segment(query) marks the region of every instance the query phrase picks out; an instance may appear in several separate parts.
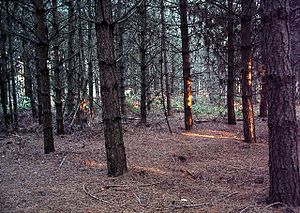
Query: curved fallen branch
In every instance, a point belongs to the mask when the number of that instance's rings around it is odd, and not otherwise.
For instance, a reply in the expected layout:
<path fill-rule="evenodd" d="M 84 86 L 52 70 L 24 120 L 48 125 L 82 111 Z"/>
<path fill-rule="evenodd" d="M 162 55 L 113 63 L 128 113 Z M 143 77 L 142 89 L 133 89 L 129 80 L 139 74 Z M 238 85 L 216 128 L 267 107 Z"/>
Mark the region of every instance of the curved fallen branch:
<path fill-rule="evenodd" d="M 110 202 L 102 199 L 101 199 L 94 195 L 89 192 L 88 192 L 85 182 L 83 185 L 83 189 L 86 194 L 94 199 L 98 200 L 105 203 L 109 203 Z"/>

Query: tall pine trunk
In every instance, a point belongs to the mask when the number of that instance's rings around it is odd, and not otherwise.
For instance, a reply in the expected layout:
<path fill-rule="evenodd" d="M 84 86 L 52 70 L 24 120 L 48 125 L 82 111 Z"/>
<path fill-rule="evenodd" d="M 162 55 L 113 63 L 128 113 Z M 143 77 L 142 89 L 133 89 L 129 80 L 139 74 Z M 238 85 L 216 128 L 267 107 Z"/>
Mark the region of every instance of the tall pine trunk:
<path fill-rule="evenodd" d="M 242 94 L 243 116 L 243 120 L 244 136 L 246 143 L 255 143 L 256 141 L 255 132 L 254 115 L 252 99 L 253 94 L 252 89 L 253 77 L 252 66 L 253 68 L 252 53 L 252 26 L 251 22 L 252 18 L 252 12 L 254 1 L 242 0 L 242 5 L 241 28 L 241 43 L 242 65 Z"/>
<path fill-rule="evenodd" d="M 140 14 L 141 22 L 140 20 L 141 27 L 140 25 L 141 30 L 140 35 L 140 67 L 141 73 L 140 88 L 141 92 L 140 101 L 140 109 L 141 123 L 146 123 L 147 121 L 147 108 L 146 104 L 147 100 L 147 83 L 146 74 L 147 70 L 146 59 L 146 34 L 147 26 L 146 22 L 147 18 L 147 2 L 148 1 L 144 0 L 141 5 L 140 8 Z"/>
<path fill-rule="evenodd" d="M 123 174 L 127 171 L 127 167 L 125 149 L 123 139 L 123 135 L 121 121 L 120 105 L 118 100 L 119 88 L 114 57 L 114 45 L 113 30 L 111 0 L 96 0 L 96 17 L 98 17 L 96 24 L 97 52 L 99 61 L 102 104 L 103 111 L 102 115 L 104 126 L 105 143 L 107 159 L 108 176 L 119 176 Z"/>
<path fill-rule="evenodd" d="M 295 86 L 296 76 L 291 64 L 291 55 L 290 18 L 291 10 L 289 0 L 264 0 L 262 3 L 262 10 L 265 12 L 263 18 L 266 23 L 267 33 L 264 38 L 267 41 L 266 50 L 267 59 L 266 63 L 268 72 L 268 89 L 269 95 L 268 99 L 269 109 L 268 119 L 269 135 L 269 157 L 270 179 L 270 189 L 269 187 L 270 202 L 281 202 L 288 205 L 300 206 L 300 184 L 297 136 L 297 123 L 295 105 Z"/>
<path fill-rule="evenodd" d="M 235 89 L 234 84 L 235 86 L 234 58 L 234 36 L 235 38 L 234 31 L 234 25 L 233 14 L 229 11 L 228 14 L 227 32 L 228 40 L 227 48 L 228 58 L 228 69 L 227 90 L 227 106 L 228 120 L 228 124 L 232 125 L 236 125 L 236 120 L 234 104 L 234 97 Z M 228 6 L 229 10 L 232 10 L 233 10 L 233 0 L 228 0 Z"/>
<path fill-rule="evenodd" d="M 63 112 L 62 95 L 62 87 L 61 78 L 62 76 L 60 67 L 59 54 L 59 24 L 57 6 L 57 0 L 52 0 L 52 4 L 53 10 L 52 8 L 53 22 L 53 33 L 55 36 L 53 42 L 53 46 L 54 64 L 54 76 L 55 96 L 56 117 L 56 128 L 57 134 L 64 134 Z"/>
<path fill-rule="evenodd" d="M 182 51 L 183 70 L 184 88 L 184 111 L 185 123 L 185 127 L 186 131 L 191 129 L 193 125 L 192 112 L 192 96 L 191 83 L 190 64 L 190 60 L 189 39 L 188 27 L 187 18 L 187 0 L 180 0 L 180 16 L 181 24 L 180 29 L 181 29 Z"/>
<path fill-rule="evenodd" d="M 52 125 L 51 101 L 50 94 L 50 82 L 49 71 L 47 67 L 48 51 L 49 45 L 47 39 L 48 34 L 48 30 L 46 24 L 46 12 L 44 6 L 44 0 L 35 0 L 35 13 L 36 29 L 36 33 L 38 41 L 36 45 L 36 49 L 38 68 L 37 72 L 40 74 L 42 84 L 41 85 L 41 95 L 43 114 L 43 122 L 44 144 L 44 150 L 45 154 L 55 151 L 54 144 Z"/>

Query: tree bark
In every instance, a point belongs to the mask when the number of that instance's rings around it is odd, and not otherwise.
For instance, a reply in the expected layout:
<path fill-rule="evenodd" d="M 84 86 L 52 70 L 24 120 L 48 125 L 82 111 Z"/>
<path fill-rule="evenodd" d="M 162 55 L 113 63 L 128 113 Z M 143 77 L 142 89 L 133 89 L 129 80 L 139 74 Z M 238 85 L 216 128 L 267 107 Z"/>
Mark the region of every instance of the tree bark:
<path fill-rule="evenodd" d="M 192 129 L 193 124 L 192 113 L 192 95 L 191 84 L 190 63 L 190 58 L 189 41 L 189 37 L 187 19 L 187 0 L 180 0 L 180 17 L 181 23 L 180 27 L 181 31 L 182 49 L 183 70 L 184 88 L 184 105 L 185 129 L 188 130 Z"/>
<path fill-rule="evenodd" d="M 46 24 L 46 17 L 45 13 L 46 13 L 44 6 L 44 0 L 36 0 L 35 3 L 36 33 L 38 40 L 36 45 L 36 49 L 38 68 L 37 72 L 40 74 L 42 82 L 41 87 L 42 108 L 43 110 L 43 122 L 44 144 L 44 150 L 45 154 L 55 151 L 54 144 L 52 125 L 51 103 L 50 92 L 50 82 L 49 71 L 47 67 L 48 51 L 49 45 L 47 39 L 48 34 L 48 30 Z"/>
<path fill-rule="evenodd" d="M 269 109 L 268 121 L 269 133 L 269 158 L 270 180 L 269 196 L 271 202 L 281 202 L 289 205 L 300 206 L 300 183 L 297 138 L 297 123 L 295 105 L 295 73 L 291 65 L 290 18 L 291 10 L 289 0 L 265 0 L 262 2 L 263 18 L 267 25 L 267 34 L 264 35 L 267 42 L 266 52 L 267 56 L 268 84 L 269 97 L 268 99 Z"/>
<path fill-rule="evenodd" d="M 54 40 L 53 48 L 54 62 L 53 67 L 54 65 L 54 77 L 55 93 L 55 97 L 56 117 L 56 130 L 58 135 L 64 134 L 63 112 L 62 95 L 62 85 L 61 81 L 62 75 L 60 67 L 59 54 L 59 24 L 57 8 L 57 0 L 52 0 L 52 4 L 53 10 L 52 8 L 53 24 L 53 34 L 55 35 Z"/>
<path fill-rule="evenodd" d="M 123 174 L 127 171 L 127 167 L 125 150 L 123 138 L 119 100 L 118 93 L 119 95 L 119 88 L 114 57 L 114 43 L 113 32 L 112 15 L 111 0 L 96 0 L 96 17 L 98 17 L 96 24 L 97 52 L 99 61 L 102 104 L 103 111 L 102 116 L 103 117 L 105 141 L 107 160 L 108 176 L 119 176 Z"/>
<path fill-rule="evenodd" d="M 252 26 L 251 21 L 252 17 L 253 1 L 242 0 L 242 5 L 241 28 L 241 43 L 242 65 L 242 94 L 243 116 L 243 120 L 244 136 L 246 143 L 255 143 L 256 141 L 255 132 L 254 115 L 252 99 L 253 94 L 252 89 L 253 77 L 252 68 L 253 64 L 252 59 Z"/>
<path fill-rule="evenodd" d="M 228 12 L 228 24 L 227 22 L 228 44 L 227 50 L 228 56 L 228 69 L 227 90 L 227 103 L 228 123 L 230 125 L 236 125 L 236 120 L 234 104 L 234 95 L 235 87 L 234 89 L 235 81 L 234 60 L 234 36 L 235 38 L 234 31 L 234 25 L 233 14 L 230 12 Z M 233 10 L 233 0 L 228 0 L 228 6 L 229 10 Z"/>

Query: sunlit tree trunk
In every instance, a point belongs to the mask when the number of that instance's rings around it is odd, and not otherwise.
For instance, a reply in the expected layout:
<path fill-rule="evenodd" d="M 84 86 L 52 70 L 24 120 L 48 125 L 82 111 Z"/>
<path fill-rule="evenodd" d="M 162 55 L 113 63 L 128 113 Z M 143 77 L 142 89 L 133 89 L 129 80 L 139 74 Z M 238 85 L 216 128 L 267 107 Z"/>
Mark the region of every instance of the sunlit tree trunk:
<path fill-rule="evenodd" d="M 146 59 L 146 33 L 147 27 L 146 23 L 147 17 L 147 2 L 148 1 L 144 0 L 141 5 L 139 10 L 141 19 L 140 21 L 141 27 L 140 25 L 141 30 L 140 35 L 140 59 L 141 79 L 140 81 L 141 83 L 140 87 L 141 89 L 140 112 L 141 116 L 141 123 L 146 123 L 147 119 L 147 107 L 146 109 L 147 93 L 146 95 L 147 89 L 146 90 L 147 84 L 146 74 L 147 70 Z"/>
<path fill-rule="evenodd" d="M 180 15 L 181 25 L 180 27 L 181 31 L 182 49 L 183 71 L 184 87 L 184 107 L 185 123 L 185 127 L 186 131 L 191 129 L 193 125 L 192 112 L 192 96 L 191 83 L 190 64 L 190 60 L 189 39 L 188 27 L 187 18 L 187 0 L 180 0 Z"/>
<path fill-rule="evenodd" d="M 235 85 L 234 58 L 234 36 L 235 38 L 234 31 L 234 25 L 233 14 L 229 11 L 228 14 L 227 32 L 228 40 L 227 48 L 228 56 L 228 69 L 227 90 L 227 106 L 228 120 L 228 124 L 232 125 L 236 125 L 236 120 L 234 104 L 234 94 L 235 90 L 234 85 Z M 233 10 L 233 0 L 228 0 L 228 6 L 229 10 L 232 10 Z"/>
<path fill-rule="evenodd" d="M 40 74 L 42 82 L 41 87 L 41 92 L 43 115 L 43 122 L 44 144 L 44 150 L 45 154 L 55 151 L 54 144 L 52 125 L 51 101 L 50 94 L 50 82 L 49 71 L 47 67 L 48 51 L 49 45 L 47 39 L 48 34 L 48 30 L 46 24 L 46 12 L 44 6 L 45 2 L 42 0 L 35 0 L 35 14 L 36 28 L 35 26 L 37 38 L 38 40 L 36 46 L 36 54 L 37 58 L 38 68 L 37 72 Z"/>
<path fill-rule="evenodd" d="M 161 11 L 161 21 L 162 29 L 161 42 L 163 54 L 163 59 L 162 57 L 163 63 L 166 89 L 165 89 L 167 104 L 167 114 L 170 115 L 172 114 L 171 98 L 170 87 L 169 79 L 168 64 L 167 52 L 166 41 L 166 32 L 165 13 L 165 5 L 164 0 L 162 0 L 160 1 Z"/>
<path fill-rule="evenodd" d="M 72 113 L 73 110 L 75 105 L 74 103 L 75 89 L 75 79 L 76 73 L 75 75 L 74 51 L 74 37 L 75 33 L 74 24 L 74 8 L 73 1 L 71 0 L 67 0 L 68 10 L 68 51 L 67 58 L 68 62 L 67 75 L 67 101 L 66 99 L 67 112 L 68 114 Z"/>
<path fill-rule="evenodd" d="M 256 141 L 255 133 L 254 116 L 253 106 L 252 99 L 253 94 L 252 89 L 253 77 L 252 66 L 253 68 L 252 53 L 252 24 L 251 24 L 253 5 L 254 1 L 242 0 L 242 5 L 241 28 L 241 43 L 242 65 L 242 94 L 243 116 L 243 120 L 244 136 L 246 143 L 255 143 Z"/>
<path fill-rule="evenodd" d="M 52 8 L 53 22 L 53 33 L 55 36 L 53 42 L 53 46 L 54 64 L 53 62 L 54 68 L 54 77 L 55 97 L 56 117 L 56 122 L 57 134 L 64 134 L 63 112 L 62 95 L 62 85 L 61 81 L 62 75 L 60 67 L 59 56 L 59 24 L 57 8 L 57 0 L 52 0 L 52 4 L 53 10 Z"/>
<path fill-rule="evenodd" d="M 262 7 L 264 14 L 263 18 L 266 23 L 267 30 L 267 34 L 264 35 L 267 42 L 266 49 L 267 60 L 266 62 L 268 73 L 268 86 L 269 96 L 268 100 L 269 108 L 268 120 L 269 134 L 269 157 L 270 179 L 270 189 L 269 187 L 270 202 L 281 202 L 288 205 L 300 206 L 300 179 L 297 140 L 297 123 L 295 105 L 295 85 L 296 75 L 292 68 L 291 61 L 290 18 L 291 10 L 289 0 L 263 0 Z"/>
<path fill-rule="evenodd" d="M 102 115 L 104 126 L 105 144 L 106 148 L 108 175 L 111 176 L 119 176 L 123 174 L 127 171 L 127 167 L 125 149 L 123 139 L 123 135 L 121 121 L 120 105 L 118 100 L 119 88 L 114 57 L 114 45 L 113 30 L 112 15 L 111 0 L 96 0 L 96 17 L 98 17 L 96 24 L 97 52 L 99 61 L 102 104 L 103 111 Z"/>

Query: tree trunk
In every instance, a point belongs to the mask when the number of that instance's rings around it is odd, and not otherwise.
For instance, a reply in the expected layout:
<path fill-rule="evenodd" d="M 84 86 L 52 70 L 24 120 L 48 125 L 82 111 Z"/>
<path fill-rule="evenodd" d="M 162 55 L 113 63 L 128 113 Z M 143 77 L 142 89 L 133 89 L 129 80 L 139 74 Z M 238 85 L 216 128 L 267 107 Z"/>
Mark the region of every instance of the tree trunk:
<path fill-rule="evenodd" d="M 140 84 L 141 90 L 140 110 L 141 118 L 141 123 L 146 123 L 147 121 L 147 109 L 146 105 L 147 99 L 147 86 L 146 73 L 147 69 L 146 60 L 146 34 L 147 26 L 146 22 L 147 18 L 147 0 L 144 0 L 140 8 L 140 14 L 141 20 L 140 25 L 141 23 L 140 41 L 141 39 L 140 46 L 140 59 L 141 79 L 141 86 Z"/>
<path fill-rule="evenodd" d="M 261 80 L 260 103 L 260 110 L 259 117 L 267 117 L 268 113 L 268 87 L 266 63 L 267 59 L 266 50 L 266 42 L 264 35 L 268 33 L 267 29 L 266 20 L 264 19 L 262 19 L 261 24 L 261 36 L 260 40 L 261 44 L 260 43 L 261 49 L 261 55 L 262 59 L 261 61 L 262 65 L 261 74 Z M 261 14 L 261 17 L 263 17 L 263 14 Z"/>
<path fill-rule="evenodd" d="M 191 129 L 193 125 L 192 112 L 192 96 L 191 83 L 190 64 L 190 60 L 189 41 L 189 37 L 187 19 L 187 0 L 180 0 L 180 16 L 181 24 L 180 29 L 181 29 L 182 51 L 183 68 L 184 90 L 184 105 L 185 123 L 185 127 L 186 131 Z"/>
<path fill-rule="evenodd" d="M 111 0 L 96 0 L 96 17 L 98 17 L 96 24 L 97 50 L 99 62 L 101 92 L 103 113 L 102 114 L 104 126 L 105 144 L 106 148 L 108 175 L 111 176 L 119 176 L 123 174 L 127 171 L 127 167 L 125 149 L 123 141 L 123 134 L 122 130 L 120 109 L 118 100 L 119 88 L 114 57 L 114 43 L 113 32 L 112 15 Z"/>
<path fill-rule="evenodd" d="M 75 72 L 74 53 L 74 37 L 75 33 L 74 24 L 74 6 L 71 0 L 67 0 L 68 10 L 68 28 L 69 32 L 68 37 L 68 57 L 67 55 L 68 60 L 67 79 L 67 98 L 66 102 L 67 112 L 69 114 L 71 114 L 73 110 L 75 105 L 74 100 L 75 93 L 74 89 L 75 85 L 74 86 Z"/>
<path fill-rule="evenodd" d="M 26 40 L 22 40 L 22 50 L 23 48 L 22 58 L 24 65 L 24 70 L 25 88 L 25 96 L 29 97 L 31 105 L 32 116 L 33 118 L 37 118 L 36 102 L 35 101 L 33 91 L 33 80 L 32 78 L 33 74 L 32 69 L 30 66 L 30 58 L 28 54 L 28 51 L 30 51 L 30 46 Z"/>
<path fill-rule="evenodd" d="M 16 130 L 17 130 L 18 126 L 18 108 L 17 99 L 16 82 L 16 73 L 13 61 L 13 57 L 12 40 L 10 35 L 9 37 L 9 49 L 10 67 L 10 71 L 11 79 L 12 89 L 13 107 L 13 120 L 12 118 L 13 124 L 13 129 Z"/>
<path fill-rule="evenodd" d="M 37 72 L 40 74 L 42 82 L 41 87 L 42 108 L 43 110 L 43 122 L 44 144 L 44 148 L 45 154 L 55 151 L 54 146 L 53 134 L 52 125 L 51 102 L 50 95 L 50 82 L 49 71 L 47 67 L 48 51 L 49 45 L 47 42 L 48 30 L 46 24 L 46 17 L 45 13 L 46 13 L 44 6 L 44 0 L 36 0 L 35 3 L 36 33 L 37 37 L 38 37 L 38 41 L 36 45 L 36 52 L 37 56 L 38 68 Z"/>
<path fill-rule="evenodd" d="M 4 118 L 4 123 L 7 130 L 9 126 L 9 116 L 7 106 L 7 62 L 6 47 L 5 49 L 6 43 L 5 45 L 7 36 L 4 32 L 5 31 L 1 31 L 0 48 L 1 52 L 1 56 L 0 60 L 1 64 L 0 69 L 0 81 L 1 97 L 1 101 L 3 114 Z"/>
<path fill-rule="evenodd" d="M 93 69 L 93 55 L 92 34 L 93 26 L 91 22 L 88 22 L 88 50 L 89 48 L 88 54 L 89 52 L 88 61 L 88 77 L 89 95 L 90 112 L 90 116 L 92 116 L 93 116 L 94 112 L 94 100 L 93 96 L 94 91 L 93 89 L 94 85 L 93 78 L 94 80 Z M 87 2 L 88 8 L 88 13 L 90 14 L 93 12 L 91 11 L 92 5 L 91 0 L 88 0 L 88 4 Z M 90 118 L 90 122 L 92 122 L 91 119 L 94 119 L 91 117 Z M 91 126 L 91 123 L 90 124 Z"/>
<path fill-rule="evenodd" d="M 227 104 L 228 120 L 228 124 L 231 125 L 236 125 L 236 120 L 234 104 L 234 93 L 235 89 L 234 87 L 235 83 L 234 60 L 234 36 L 235 38 L 234 31 L 234 25 L 233 14 L 229 11 L 228 14 L 227 32 L 228 34 L 228 45 L 227 49 L 228 57 L 228 69 L 227 90 Z M 233 0 L 228 0 L 228 6 L 229 10 L 232 10 L 233 10 Z"/>
<path fill-rule="evenodd" d="M 165 7 L 164 0 L 161 0 L 160 5 L 161 3 L 161 18 L 162 30 L 161 41 L 163 56 L 162 60 L 163 60 L 164 70 L 166 89 L 165 94 L 166 92 L 167 108 L 167 114 L 169 117 L 172 113 L 171 98 L 169 79 L 168 65 L 167 54 L 166 39 L 166 35 L 165 16 Z"/>
<path fill-rule="evenodd" d="M 54 63 L 54 77 L 55 93 L 55 97 L 56 117 L 56 123 L 57 131 L 56 129 L 58 135 L 64 134 L 63 112 L 62 95 L 62 89 L 61 76 L 62 78 L 61 72 L 59 58 L 59 24 L 57 8 L 57 0 L 52 0 L 52 4 L 53 10 L 52 9 L 53 21 L 53 31 L 55 36 L 54 41 L 53 47 Z"/>
<path fill-rule="evenodd" d="M 252 69 L 253 64 L 252 59 L 252 30 L 252 26 L 251 21 L 252 17 L 253 1 L 242 0 L 242 6 L 241 29 L 241 44 L 242 64 L 243 68 L 242 69 L 242 94 L 243 116 L 243 120 L 244 136 L 246 143 L 255 143 L 256 141 L 255 133 L 254 116 L 253 106 L 252 99 L 253 94 L 252 89 L 253 76 Z"/>
<path fill-rule="evenodd" d="M 37 92 L 38 108 L 38 120 L 40 125 L 44 124 L 43 123 L 43 116 L 42 99 L 42 84 L 41 73 L 39 71 L 39 65 L 37 52 L 35 53 L 36 55 L 36 76 L 37 88 Z"/>
<path fill-rule="evenodd" d="M 267 44 L 266 53 L 268 57 L 266 62 L 268 73 L 268 86 L 269 96 L 268 100 L 269 108 L 268 124 L 269 130 L 269 157 L 270 179 L 270 202 L 281 202 L 288 205 L 300 206 L 300 183 L 297 138 L 297 123 L 295 105 L 295 73 L 292 68 L 291 61 L 290 18 L 291 8 L 288 0 L 264 0 L 262 3 L 262 10 L 265 12 L 263 18 L 266 23 L 267 30 L 267 34 L 264 34 Z"/>
<path fill-rule="evenodd" d="M 126 105 L 125 86 L 125 75 L 124 56 L 124 47 L 123 49 L 124 42 L 124 38 L 123 40 L 124 34 L 124 28 L 123 23 L 118 23 L 116 27 L 116 33 L 117 39 L 116 37 L 117 47 L 117 69 L 119 77 L 120 87 L 120 94 L 121 112 L 122 114 L 126 114 Z M 117 12 L 117 16 L 121 18 L 122 1 L 120 0 L 118 0 Z"/>

